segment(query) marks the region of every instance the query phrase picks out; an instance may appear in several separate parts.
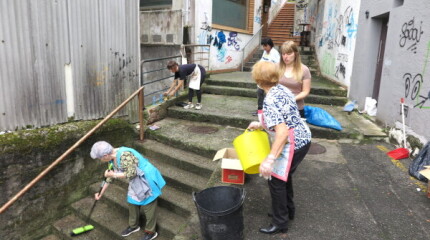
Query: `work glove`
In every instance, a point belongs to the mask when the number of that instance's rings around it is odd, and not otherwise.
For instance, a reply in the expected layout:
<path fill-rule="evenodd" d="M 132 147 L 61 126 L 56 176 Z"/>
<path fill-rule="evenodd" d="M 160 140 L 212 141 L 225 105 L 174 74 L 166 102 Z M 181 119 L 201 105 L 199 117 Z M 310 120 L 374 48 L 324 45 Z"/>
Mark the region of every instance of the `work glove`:
<path fill-rule="evenodd" d="M 271 154 L 270 153 L 260 165 L 259 169 L 260 175 L 261 176 L 266 179 L 271 180 L 271 175 L 275 158 L 275 156 Z"/>

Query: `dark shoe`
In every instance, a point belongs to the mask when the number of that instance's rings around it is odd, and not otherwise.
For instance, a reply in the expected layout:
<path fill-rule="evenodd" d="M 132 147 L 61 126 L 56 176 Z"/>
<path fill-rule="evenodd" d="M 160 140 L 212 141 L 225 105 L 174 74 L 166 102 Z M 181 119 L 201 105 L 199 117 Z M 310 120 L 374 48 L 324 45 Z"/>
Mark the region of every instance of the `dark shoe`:
<path fill-rule="evenodd" d="M 269 227 L 265 228 L 261 228 L 258 230 L 262 233 L 267 234 L 274 234 L 279 232 L 286 233 L 288 229 L 286 228 L 280 228 L 274 225 L 270 224 Z"/>
<path fill-rule="evenodd" d="M 294 220 L 295 215 L 293 211 L 292 213 L 291 210 L 288 215 L 289 220 Z M 269 216 L 267 217 L 273 217 L 273 214 L 269 212 L 267 215 Z"/>
<path fill-rule="evenodd" d="M 128 228 L 124 230 L 121 234 L 123 237 L 129 236 L 130 234 L 136 232 L 140 230 L 140 227 L 139 226 L 135 228 L 127 227 Z"/>
<path fill-rule="evenodd" d="M 254 111 L 250 113 L 252 114 L 250 115 L 254 116 L 258 116 L 258 111 Z"/>
<path fill-rule="evenodd" d="M 158 235 L 158 233 L 156 232 L 151 233 L 145 232 L 145 234 L 143 238 L 140 240 L 150 240 L 155 239 Z"/>

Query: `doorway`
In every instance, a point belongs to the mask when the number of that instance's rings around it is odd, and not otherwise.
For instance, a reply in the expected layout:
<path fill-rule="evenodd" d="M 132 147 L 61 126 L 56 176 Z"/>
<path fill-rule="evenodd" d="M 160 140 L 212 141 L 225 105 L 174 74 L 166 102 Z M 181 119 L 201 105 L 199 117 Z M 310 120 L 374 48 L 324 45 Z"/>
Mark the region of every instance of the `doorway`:
<path fill-rule="evenodd" d="M 380 36 L 378 53 L 377 57 L 376 68 L 374 83 L 373 89 L 372 98 L 378 101 L 379 94 L 383 67 L 384 62 L 385 48 L 388 29 L 389 16 L 387 16 L 382 18 L 376 19 L 380 21 L 381 21 L 381 32 Z"/>
<path fill-rule="evenodd" d="M 267 21 L 268 23 L 269 12 L 271 5 L 271 0 L 263 0 L 262 13 L 262 19 L 261 24 L 264 24 L 263 31 L 263 36 L 267 36 L 268 26 Z"/>

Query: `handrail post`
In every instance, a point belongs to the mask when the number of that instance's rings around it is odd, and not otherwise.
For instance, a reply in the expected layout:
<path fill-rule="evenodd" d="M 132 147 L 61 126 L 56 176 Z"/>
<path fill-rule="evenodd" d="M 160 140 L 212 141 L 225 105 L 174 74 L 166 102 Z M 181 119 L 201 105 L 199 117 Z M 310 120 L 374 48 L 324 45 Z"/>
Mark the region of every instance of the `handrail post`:
<path fill-rule="evenodd" d="M 140 141 L 143 141 L 144 139 L 144 128 L 143 124 L 144 118 L 144 88 L 142 88 L 138 95 L 139 107 L 139 112 L 138 110 L 139 117 L 140 129 L 139 127 L 140 133 Z"/>
<path fill-rule="evenodd" d="M 59 157 L 46 168 L 37 176 L 14 196 L 0 208 L 0 215 L 7 209 L 23 195 L 35 185 L 39 181 L 51 170 L 57 165 L 86 140 L 115 114 L 119 111 L 139 93 L 142 92 L 144 87 L 142 86 L 137 90 L 128 98 L 124 101 L 116 108 L 95 126 L 82 137 L 78 141 Z"/>

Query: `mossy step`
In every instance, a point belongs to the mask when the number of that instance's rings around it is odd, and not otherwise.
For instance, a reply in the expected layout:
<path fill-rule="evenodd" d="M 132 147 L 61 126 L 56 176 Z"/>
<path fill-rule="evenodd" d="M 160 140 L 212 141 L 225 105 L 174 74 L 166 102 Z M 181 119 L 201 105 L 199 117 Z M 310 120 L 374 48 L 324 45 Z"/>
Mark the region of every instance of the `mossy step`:
<path fill-rule="evenodd" d="M 251 113 L 257 111 L 257 99 L 253 98 L 237 96 L 227 96 L 221 95 L 205 94 L 202 98 L 202 110 L 186 109 L 176 106 L 168 108 L 168 117 L 182 119 L 197 122 L 209 122 L 222 125 L 228 125 L 236 127 L 245 128 L 248 126 L 251 121 L 255 121 L 259 120 L 256 116 L 252 116 Z"/>
<path fill-rule="evenodd" d="M 40 239 L 41 240 L 60 240 L 62 239 L 57 236 L 53 234 L 50 235 L 46 236 Z"/>
<path fill-rule="evenodd" d="M 191 193 L 193 191 L 199 191 L 205 188 L 210 176 L 210 175 L 204 177 L 200 175 L 184 170 L 178 168 L 172 165 L 154 160 L 150 158 L 148 158 L 150 161 L 161 173 L 166 182 L 167 185 L 174 187 L 183 191 L 187 193 Z M 117 179 L 115 183 L 125 189 L 128 188 L 128 181 L 124 179 Z"/>
<path fill-rule="evenodd" d="M 252 78 L 250 72 L 235 72 L 233 73 L 213 74 L 210 78 L 205 81 L 205 84 L 202 88 L 203 92 L 206 86 L 215 86 L 232 87 L 241 88 L 256 89 L 256 84 Z M 330 94 L 330 95 L 347 97 L 347 90 L 341 86 L 321 76 L 316 75 L 312 75 L 312 82 L 311 93 L 318 94 L 319 91 L 324 91 L 324 95 Z M 323 90 L 317 90 L 321 88 Z"/>
<path fill-rule="evenodd" d="M 233 139 L 243 133 L 244 129 L 205 122 L 197 122 L 178 119 L 169 117 L 155 123 L 162 128 L 155 131 L 149 130 L 145 132 L 147 138 L 153 139 L 168 145 L 174 146 L 183 150 L 192 152 L 210 159 L 212 159 L 218 150 L 224 148 L 233 147 L 232 143 Z M 203 133 L 197 133 L 192 129 L 203 129 L 201 128 L 209 129 L 217 132 Z M 200 110 L 191 109 L 190 111 L 198 112 Z M 207 107 L 203 101 L 203 109 L 207 108 Z M 218 111 L 223 111 L 223 109 L 219 109 Z"/>
<path fill-rule="evenodd" d="M 325 96 L 319 95 L 311 94 L 306 97 L 305 102 L 307 104 L 321 104 L 326 105 L 343 106 L 347 103 L 348 99 L 346 97 L 330 96 Z"/>
<path fill-rule="evenodd" d="M 128 225 L 128 211 L 121 210 L 114 208 L 103 202 L 98 202 L 92 214 L 90 222 L 96 228 L 110 236 L 108 239 L 124 239 L 120 234 Z M 186 219 L 174 213 L 161 208 L 157 208 L 157 231 L 160 237 L 156 239 L 172 239 L 184 225 Z M 71 206 L 76 215 L 83 219 L 86 218 L 94 201 L 93 197 L 88 197 L 75 202 Z M 144 224 L 142 220 L 141 227 L 141 231 L 134 233 L 126 238 L 130 240 L 136 240 L 140 239 L 145 235 L 143 230 Z M 141 219 L 144 219 L 143 215 L 143 211 L 141 211 Z"/>
<path fill-rule="evenodd" d="M 315 104 L 322 104 L 343 106 L 347 103 L 348 99 L 343 96 L 337 96 L 345 94 L 341 89 L 322 88 L 311 88 L 311 94 L 306 97 L 305 102 L 310 104 L 314 103 Z M 257 89 L 250 89 L 230 87 L 218 86 L 213 86 L 209 85 L 202 87 L 204 93 L 219 95 L 230 96 L 237 96 L 244 97 L 255 98 L 255 102 L 257 97 Z M 202 97 L 205 98 L 205 95 Z"/>
<path fill-rule="evenodd" d="M 326 105 L 310 104 L 311 106 L 318 107 L 323 109 L 331 115 L 339 122 L 343 129 L 339 131 L 329 128 L 320 127 L 308 124 L 310 128 L 312 133 L 312 137 L 321 138 L 334 139 L 343 138 L 360 139 L 379 136 L 380 137 L 386 135 L 381 132 L 379 133 L 383 135 L 374 134 L 374 135 L 366 133 L 366 128 L 376 128 L 376 125 L 369 121 L 364 121 L 365 119 L 361 116 L 357 116 L 354 114 L 349 114 L 343 111 L 343 107 L 339 106 L 330 106 Z M 357 127 L 356 121 L 362 121 L 356 118 L 363 118 L 363 125 Z"/>
<path fill-rule="evenodd" d="M 184 217 L 188 217 L 192 210 L 191 198 L 191 194 L 185 193 L 167 185 L 162 189 L 162 195 L 158 199 L 158 206 L 174 212 L 179 215 Z M 101 200 L 105 203 L 113 207 L 123 211 L 128 211 L 127 201 L 126 203 L 127 190 L 128 184 L 126 188 L 123 185 L 111 184 Z M 100 189 L 98 184 L 94 184 L 90 186 L 91 192 L 96 192 Z"/>
<path fill-rule="evenodd" d="M 230 87 L 226 86 L 210 85 L 206 85 L 202 87 L 202 89 L 203 93 L 232 96 L 239 96 L 246 97 L 257 98 L 257 89 L 256 87 L 252 88 L 248 88 Z"/>
<path fill-rule="evenodd" d="M 206 177 L 210 176 L 216 166 L 216 163 L 212 162 L 211 159 L 205 158 L 199 155 L 194 154 L 190 152 L 181 150 L 159 142 L 148 139 L 143 142 L 143 143 L 139 141 L 135 142 L 135 148 L 139 150 L 147 157 L 155 161 L 167 163 L 175 166 L 183 170 L 186 170 L 199 175 Z"/>
<path fill-rule="evenodd" d="M 251 121 L 256 121 L 258 120 L 256 116 L 252 116 L 251 113 L 256 110 L 256 98 L 252 98 L 232 96 L 211 95 L 207 94 L 202 97 L 203 107 L 201 110 L 188 109 L 184 109 L 180 107 L 170 107 L 168 111 L 168 117 L 192 121 L 189 123 L 202 122 L 209 122 L 217 124 L 237 127 L 243 129 L 247 127 Z M 314 137 L 332 139 L 351 136 L 355 138 L 356 134 L 350 134 L 348 128 L 340 132 L 332 129 L 310 126 Z M 329 105 L 313 104 L 305 103 L 308 105 L 315 105 L 321 108 L 328 109 L 335 114 L 342 111 L 342 106 Z M 351 123 L 347 120 L 342 118 L 344 121 L 343 125 L 347 125 Z M 343 113 L 340 117 L 344 115 Z"/>
<path fill-rule="evenodd" d="M 101 228 L 96 227 L 92 230 L 82 234 L 73 237 L 69 235 L 74 229 L 88 225 L 85 221 L 73 214 L 70 214 L 56 221 L 53 226 L 57 234 L 62 237 L 58 238 L 44 238 L 44 240 L 66 239 L 75 240 L 98 240 L 113 239 L 117 239 L 110 236 L 111 235 L 101 230 Z"/>

